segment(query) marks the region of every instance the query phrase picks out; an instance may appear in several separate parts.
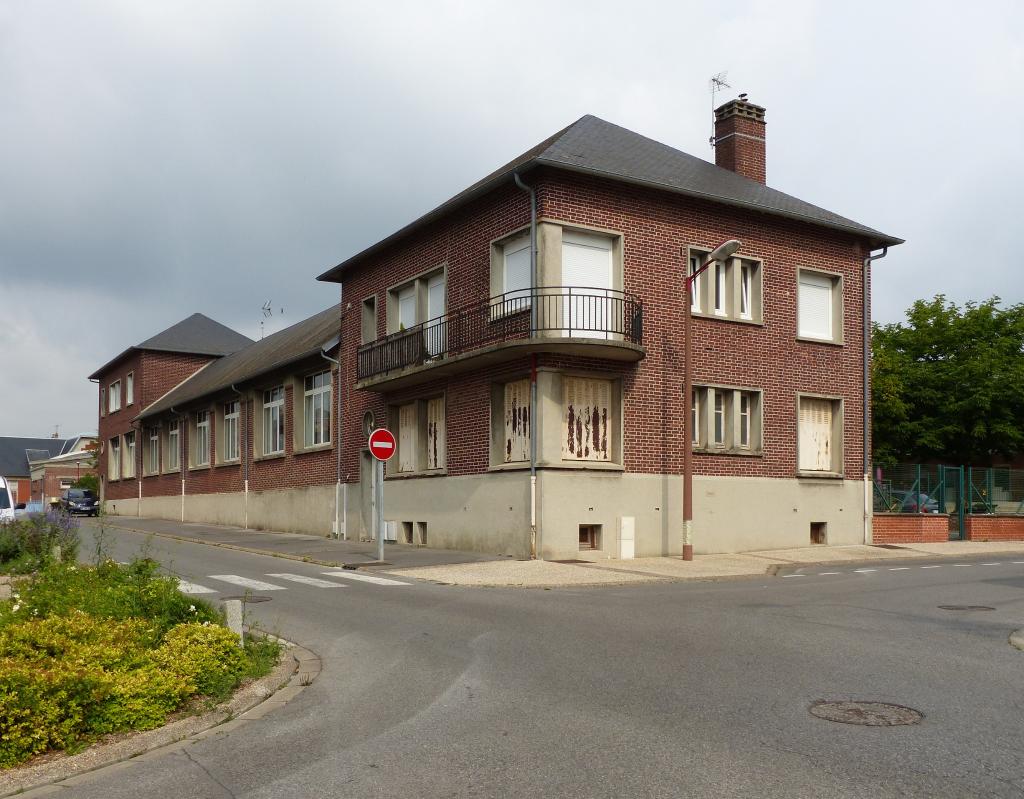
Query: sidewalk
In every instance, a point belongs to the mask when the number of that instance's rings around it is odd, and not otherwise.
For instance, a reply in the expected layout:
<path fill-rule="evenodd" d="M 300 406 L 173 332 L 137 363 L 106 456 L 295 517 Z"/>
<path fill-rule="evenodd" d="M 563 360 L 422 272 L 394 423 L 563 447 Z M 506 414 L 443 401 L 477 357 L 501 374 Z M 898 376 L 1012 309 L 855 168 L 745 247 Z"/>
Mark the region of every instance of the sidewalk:
<path fill-rule="evenodd" d="M 330 566 L 377 564 L 375 542 L 343 541 L 312 535 L 257 530 L 226 526 L 127 516 L 105 516 L 102 522 L 106 527 L 186 541 L 304 561 Z M 385 567 L 406 568 L 456 564 L 497 559 L 496 555 L 462 551 L 434 549 L 387 543 L 385 547 Z M 95 527 L 98 521 L 91 519 L 87 522 Z"/>
<path fill-rule="evenodd" d="M 108 527 L 333 566 L 368 567 L 395 575 L 453 585 L 476 586 L 552 587 L 644 583 L 662 581 L 709 580 L 772 575 L 781 569 L 814 564 L 832 564 L 915 558 L 955 558 L 1004 553 L 1024 553 L 1024 542 L 982 542 L 960 541 L 925 544 L 909 544 L 898 547 L 858 545 L 844 546 L 819 546 L 730 554 L 696 555 L 693 561 L 684 561 L 678 556 L 650 557 L 627 560 L 605 559 L 598 553 L 581 552 L 574 561 L 526 561 L 480 553 L 386 544 L 384 564 L 377 564 L 375 543 L 344 541 L 309 535 L 251 530 L 233 527 L 133 517 L 107 516 L 103 523 Z"/>

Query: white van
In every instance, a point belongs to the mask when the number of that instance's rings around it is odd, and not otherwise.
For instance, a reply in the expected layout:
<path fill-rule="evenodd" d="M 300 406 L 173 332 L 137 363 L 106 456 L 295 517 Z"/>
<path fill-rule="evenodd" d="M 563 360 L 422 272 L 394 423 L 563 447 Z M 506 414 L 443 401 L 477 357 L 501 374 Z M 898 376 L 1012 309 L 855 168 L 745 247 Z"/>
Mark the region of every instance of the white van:
<path fill-rule="evenodd" d="M 14 504 L 8 482 L 5 477 L 0 477 L 0 523 L 10 521 L 14 519 Z"/>

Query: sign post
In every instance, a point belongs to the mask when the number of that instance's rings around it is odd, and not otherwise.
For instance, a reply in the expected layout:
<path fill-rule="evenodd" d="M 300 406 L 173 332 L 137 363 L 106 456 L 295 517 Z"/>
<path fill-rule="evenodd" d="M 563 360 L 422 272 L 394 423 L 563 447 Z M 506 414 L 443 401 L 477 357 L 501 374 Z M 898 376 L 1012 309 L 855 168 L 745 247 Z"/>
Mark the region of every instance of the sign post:
<path fill-rule="evenodd" d="M 395 455 L 397 448 L 397 443 L 393 434 L 387 429 L 381 428 L 372 431 L 369 436 L 368 445 L 371 454 L 375 459 L 375 484 L 374 488 L 375 508 L 375 531 L 377 543 L 377 561 L 384 561 L 384 548 L 385 528 L 383 503 L 384 485 L 384 463 Z"/>

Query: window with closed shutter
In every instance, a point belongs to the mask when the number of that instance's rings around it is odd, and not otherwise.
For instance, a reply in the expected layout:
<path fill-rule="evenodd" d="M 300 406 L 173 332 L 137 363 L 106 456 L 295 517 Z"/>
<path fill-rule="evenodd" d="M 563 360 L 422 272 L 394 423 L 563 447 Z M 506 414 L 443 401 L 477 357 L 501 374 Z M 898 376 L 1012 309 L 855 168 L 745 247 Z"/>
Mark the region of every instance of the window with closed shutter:
<path fill-rule="evenodd" d="M 804 471 L 834 471 L 833 462 L 832 432 L 833 420 L 833 400 L 801 398 L 799 409 L 799 470 Z"/>
<path fill-rule="evenodd" d="M 415 402 L 399 407 L 399 437 L 398 472 L 412 472 L 416 469 L 417 425 L 417 406 Z"/>
<path fill-rule="evenodd" d="M 530 381 L 525 379 L 504 384 L 504 438 L 503 461 L 507 463 L 528 461 L 530 457 L 530 439 L 531 431 L 530 408 Z"/>
<path fill-rule="evenodd" d="M 427 401 L 426 462 L 427 460 L 427 469 L 437 469 L 444 468 L 446 463 L 446 451 L 445 406 L 443 397 L 438 397 Z"/>
<path fill-rule="evenodd" d="M 562 324 L 568 336 L 589 338 L 607 338 L 611 327 L 611 312 L 609 292 L 612 286 L 612 240 L 603 236 L 564 231 L 562 251 L 562 284 L 572 289 L 565 298 Z"/>
<path fill-rule="evenodd" d="M 564 380 L 563 429 L 562 458 L 568 460 L 611 461 L 611 399 L 612 381 L 566 376 Z"/>
<path fill-rule="evenodd" d="M 805 272 L 801 272 L 799 280 L 799 319 L 798 334 L 803 337 L 832 340 L 834 336 L 833 325 L 833 300 L 834 280 L 829 276 Z"/>

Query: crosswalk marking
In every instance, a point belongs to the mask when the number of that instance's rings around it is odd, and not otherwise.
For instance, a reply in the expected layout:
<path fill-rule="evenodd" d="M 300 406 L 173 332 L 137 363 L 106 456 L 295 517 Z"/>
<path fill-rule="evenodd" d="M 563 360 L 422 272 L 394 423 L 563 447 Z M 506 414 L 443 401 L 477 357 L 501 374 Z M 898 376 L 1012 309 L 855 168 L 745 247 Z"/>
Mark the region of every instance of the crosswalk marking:
<path fill-rule="evenodd" d="M 342 584 L 303 575 L 288 573 L 268 573 L 266 576 L 277 578 L 321 588 L 336 588 L 347 587 Z"/>
<path fill-rule="evenodd" d="M 190 594 L 202 594 L 217 593 L 216 589 L 212 589 L 204 586 L 187 581 L 179 579 L 178 584 L 178 589 L 181 593 Z"/>
<path fill-rule="evenodd" d="M 209 575 L 210 578 L 218 580 L 243 587 L 261 591 L 286 590 L 284 587 L 261 581 L 242 577 L 237 575 Z"/>
<path fill-rule="evenodd" d="M 410 583 L 359 573 L 349 570 L 343 571 L 322 572 L 322 574 L 333 577 L 370 583 L 381 585 L 408 586 Z"/>

